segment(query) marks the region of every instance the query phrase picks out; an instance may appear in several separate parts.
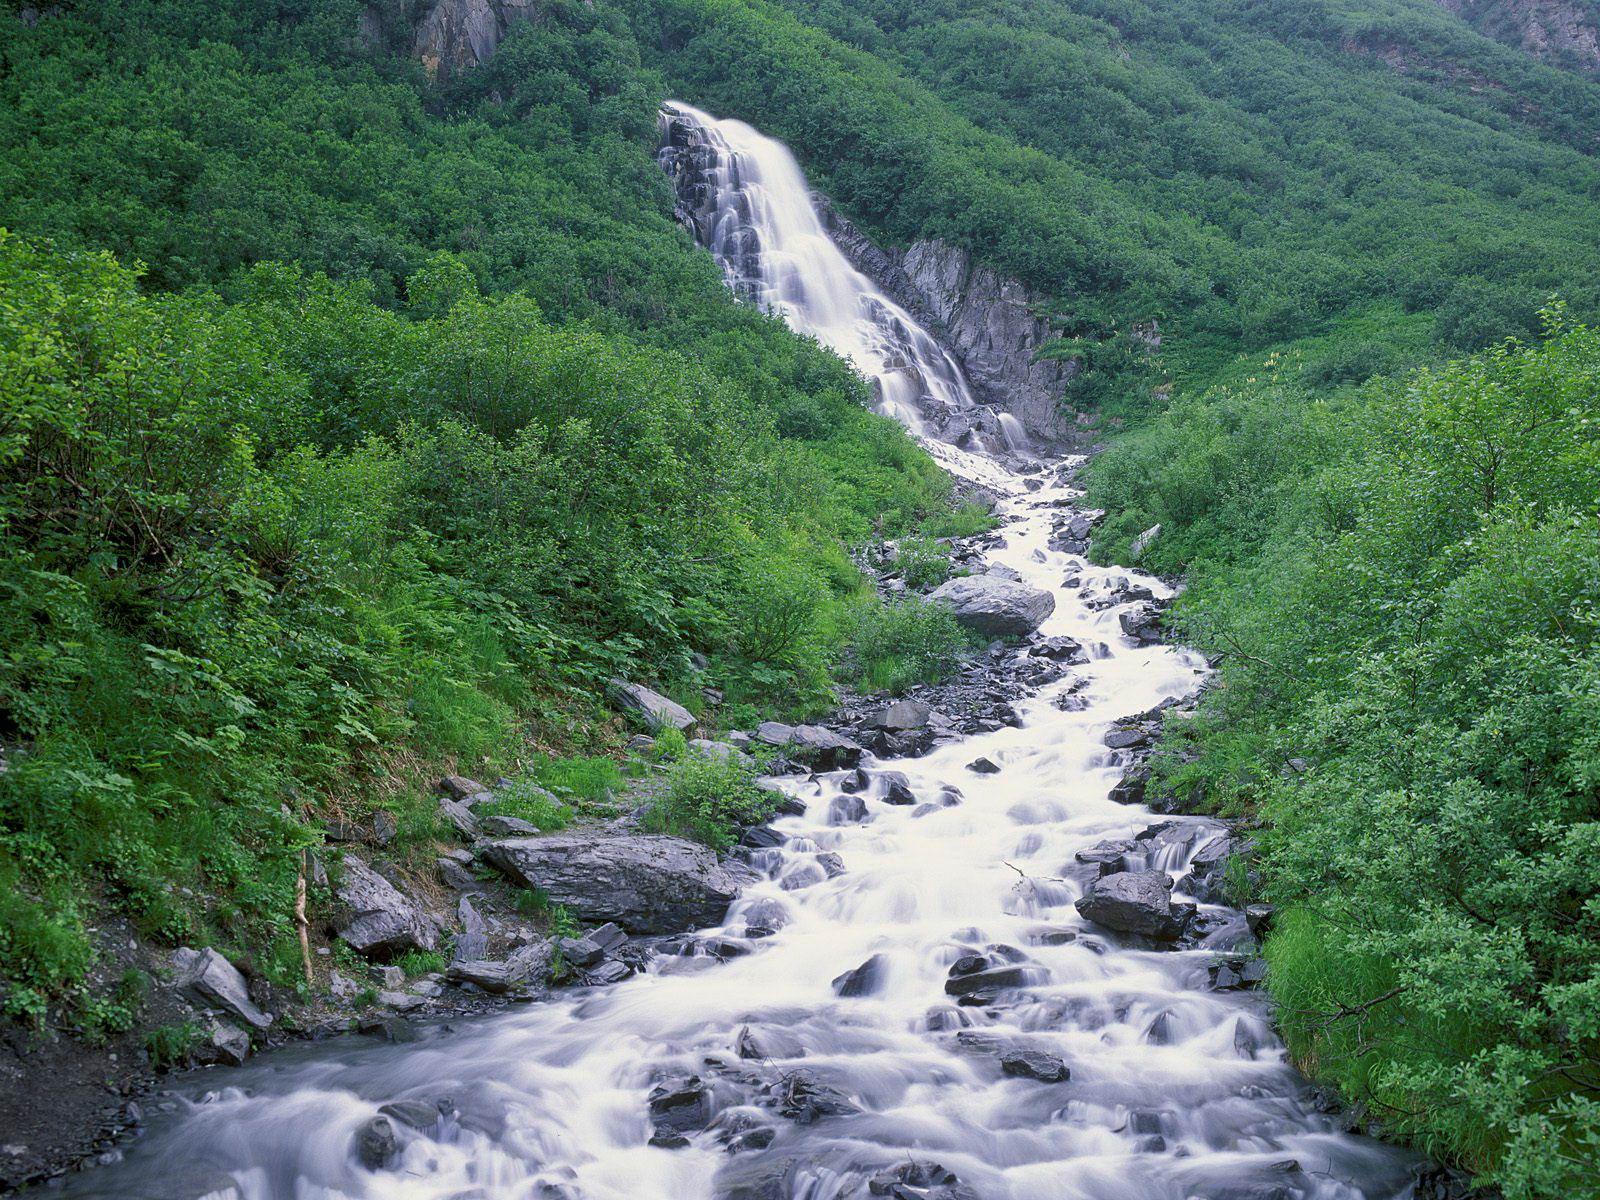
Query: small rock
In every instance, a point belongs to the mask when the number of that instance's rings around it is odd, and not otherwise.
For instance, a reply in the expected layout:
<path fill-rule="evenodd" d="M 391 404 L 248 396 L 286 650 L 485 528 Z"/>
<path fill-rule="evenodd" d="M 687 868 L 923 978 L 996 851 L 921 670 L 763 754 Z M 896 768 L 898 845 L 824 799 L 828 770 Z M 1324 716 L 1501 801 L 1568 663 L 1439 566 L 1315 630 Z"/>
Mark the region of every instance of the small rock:
<path fill-rule="evenodd" d="M 860 965 L 835 978 L 831 983 L 835 994 L 841 997 L 854 997 L 871 995 L 882 989 L 889 962 L 885 955 L 875 954 Z"/>
<path fill-rule="evenodd" d="M 998 773 L 1001 768 L 987 757 L 980 757 L 967 765 L 967 769 L 978 774 L 991 774 Z"/>
<path fill-rule="evenodd" d="M 1041 1051 L 1025 1049 L 1013 1049 L 1001 1054 L 1001 1070 L 1007 1076 L 1027 1078 L 1047 1083 L 1063 1082 L 1069 1078 L 1070 1072 L 1059 1057 Z"/>

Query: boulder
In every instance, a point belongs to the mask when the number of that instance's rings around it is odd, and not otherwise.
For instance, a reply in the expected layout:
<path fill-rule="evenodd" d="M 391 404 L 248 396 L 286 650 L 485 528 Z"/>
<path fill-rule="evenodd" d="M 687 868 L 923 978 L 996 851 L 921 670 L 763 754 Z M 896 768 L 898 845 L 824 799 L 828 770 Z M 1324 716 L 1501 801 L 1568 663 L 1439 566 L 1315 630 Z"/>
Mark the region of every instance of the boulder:
<path fill-rule="evenodd" d="M 684 839 L 662 835 L 635 836 L 581 833 L 530 839 L 509 839 L 484 843 L 479 856 L 522 886 L 539 889 L 555 904 L 561 905 L 583 921 L 614 922 L 632 934 L 666 934 L 719 924 L 739 889 L 739 882 L 719 864 L 713 851 Z"/>
<path fill-rule="evenodd" d="M 340 938 L 362 955 L 381 960 L 415 949 L 432 950 L 436 943 L 436 934 L 431 924 L 403 894 L 356 856 L 346 854 L 337 894 L 342 910 L 336 928 Z"/>
<path fill-rule="evenodd" d="M 475 840 L 481 833 L 480 826 L 470 807 L 465 803 L 444 798 L 439 801 L 439 812 L 456 830 L 465 840 Z"/>
<path fill-rule="evenodd" d="M 196 1061 L 206 1064 L 237 1066 L 242 1065 L 250 1054 L 251 1044 L 249 1034 L 230 1022 L 221 1020 L 211 1020 L 202 1028 L 202 1034 L 193 1051 Z"/>
<path fill-rule="evenodd" d="M 966 765 L 967 769 L 978 774 L 991 774 L 998 773 L 1001 768 L 987 757 L 981 757 Z"/>
<path fill-rule="evenodd" d="M 787 751 L 791 758 L 822 770 L 831 770 L 857 765 L 864 751 L 862 747 L 852 740 L 822 726 L 803 725 L 792 728 Z"/>
<path fill-rule="evenodd" d="M 459 775 L 452 774 L 442 777 L 437 788 L 450 799 L 475 803 L 478 797 L 488 794 L 490 789 L 475 780 Z"/>
<path fill-rule="evenodd" d="M 711 1121 L 713 1110 L 712 1095 L 697 1076 L 658 1084 L 649 1094 L 648 1103 L 653 1129 L 649 1144 L 662 1148 L 675 1149 L 689 1145 L 687 1135 L 704 1130 Z"/>
<path fill-rule="evenodd" d="M 776 721 L 764 721 L 758 725 L 753 735 L 754 740 L 770 746 L 782 747 L 787 745 L 794 739 L 795 727 Z"/>
<path fill-rule="evenodd" d="M 272 1017 L 264 1013 L 250 1000 L 247 983 L 241 973 L 214 949 L 208 948 L 198 951 L 188 948 L 180 948 L 172 955 L 176 974 L 175 986 L 204 1006 L 219 1009 L 257 1029 L 266 1029 L 272 1024 Z"/>
<path fill-rule="evenodd" d="M 492 837 L 530 837 L 539 835 L 541 831 L 537 826 L 527 820 L 507 815 L 498 814 L 485 817 L 478 824 L 484 833 Z"/>
<path fill-rule="evenodd" d="M 1093 881 L 1084 896 L 1074 902 L 1078 912 L 1093 923 L 1114 931 L 1143 935 L 1162 940 L 1174 940 L 1181 935 L 1192 912 L 1171 904 L 1171 879 L 1162 871 L 1116 872 Z"/>
<path fill-rule="evenodd" d="M 703 757 L 726 763 L 732 763 L 747 767 L 754 767 L 754 760 L 742 750 L 730 743 L 699 738 L 688 741 L 689 749 Z"/>
<path fill-rule="evenodd" d="M 868 714 L 864 722 L 868 727 L 890 731 L 907 731 L 920 729 L 928 724 L 932 711 L 928 704 L 916 700 L 902 699 L 893 702 Z"/>
<path fill-rule="evenodd" d="M 456 936 L 452 949 L 453 960 L 466 962 L 483 960 L 487 956 L 488 944 L 488 932 L 486 924 L 468 897 L 462 896 L 458 903 L 457 909 L 461 930 Z"/>
<path fill-rule="evenodd" d="M 670 726 L 684 731 L 695 725 L 695 718 L 687 709 L 668 698 L 644 686 L 619 679 L 611 679 L 607 686 L 607 696 L 611 703 L 622 712 L 639 717 L 650 729 L 657 731 Z"/>
<path fill-rule="evenodd" d="M 959 577 L 948 581 L 930 593 L 929 600 L 948 606 L 960 623 L 987 637 L 1023 636 L 1034 631 L 1055 609 L 1055 599 L 1052 593 L 1026 584 L 986 575 Z"/>

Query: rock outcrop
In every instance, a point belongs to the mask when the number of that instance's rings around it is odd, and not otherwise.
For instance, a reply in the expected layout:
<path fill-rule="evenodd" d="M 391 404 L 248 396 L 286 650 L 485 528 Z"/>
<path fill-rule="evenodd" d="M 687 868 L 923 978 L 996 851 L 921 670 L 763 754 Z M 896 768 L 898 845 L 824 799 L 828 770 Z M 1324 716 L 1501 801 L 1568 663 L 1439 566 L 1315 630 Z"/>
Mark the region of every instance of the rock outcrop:
<path fill-rule="evenodd" d="M 381 960 L 415 949 L 434 949 L 438 936 L 431 922 L 401 892 L 358 857 L 346 854 L 337 893 L 341 911 L 336 927 L 339 937 L 363 956 Z"/>
<path fill-rule="evenodd" d="M 608 682 L 606 691 L 608 699 L 614 707 L 636 717 L 654 731 L 659 731 L 669 726 L 681 730 L 687 730 L 695 724 L 695 718 L 688 710 L 674 701 L 642 685 L 619 679 L 613 679 Z"/>
<path fill-rule="evenodd" d="M 537 887 L 584 922 L 614 922 L 634 934 L 670 934 L 720 923 L 739 890 L 739 881 L 719 864 L 713 851 L 683 839 L 662 835 L 642 836 L 573 834 L 536 838 L 510 839 L 482 844 L 479 857 L 524 886 Z"/>
<path fill-rule="evenodd" d="M 490 59 L 514 23 L 542 18 L 544 0 L 433 0 L 421 7 L 421 15 L 400 11 L 394 3 L 370 3 L 362 14 L 360 35 L 370 43 L 392 45 L 409 43 L 410 52 L 436 81 L 443 82 Z"/>
<path fill-rule="evenodd" d="M 1035 444 L 1060 445 L 1072 442 L 1072 428 L 1062 417 L 1060 401 L 1079 368 L 1075 360 L 1035 359 L 1036 352 L 1055 336 L 1048 321 L 1039 314 L 1043 299 L 1022 284 L 974 261 L 967 251 L 935 239 L 918 240 L 902 250 L 883 250 L 820 197 L 814 197 L 829 233 L 851 263 L 921 321 L 959 361 L 979 399 L 997 411 L 1014 415 Z"/>
<path fill-rule="evenodd" d="M 1553 65 L 1588 73 L 1600 74 L 1600 10 L 1579 0 L 1436 0 L 1441 7 L 1461 18 L 1485 35 L 1521 49 L 1534 57 Z"/>

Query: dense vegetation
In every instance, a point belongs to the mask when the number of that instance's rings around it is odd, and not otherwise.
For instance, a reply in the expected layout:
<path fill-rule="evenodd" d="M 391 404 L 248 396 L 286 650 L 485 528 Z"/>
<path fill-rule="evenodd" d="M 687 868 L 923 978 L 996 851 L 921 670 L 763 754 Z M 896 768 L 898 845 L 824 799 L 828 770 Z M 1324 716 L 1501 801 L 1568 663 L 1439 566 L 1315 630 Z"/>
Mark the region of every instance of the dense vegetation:
<path fill-rule="evenodd" d="M 1489 1175 L 1513 1197 L 1593 1195 L 1600 1168 L 1600 605 L 1600 334 L 1553 308 L 1544 344 L 1516 346 L 1330 396 L 1308 390 L 1292 362 L 1274 355 L 1253 381 L 1182 400 L 1095 464 L 1092 496 L 1113 511 L 1098 552 L 1117 559 L 1137 530 L 1162 523 L 1145 565 L 1189 577 L 1176 619 L 1182 637 L 1220 656 L 1220 676 L 1195 719 L 1167 729 L 1163 782 L 1178 793 L 1261 819 L 1261 890 L 1281 911 L 1265 950 L 1293 1051 L 1393 1126 Z"/>
<path fill-rule="evenodd" d="M 435 96 L 410 64 L 348 51 L 358 5 L 304 4 L 299 24 L 244 0 L 225 5 L 117 4 L 5 26 L 0 183 L 11 233 L 0 240 L 0 646 L 0 740 L 14 748 L 0 784 L 0 953 L 10 1011 L 37 1015 L 89 965 L 86 923 L 104 901 L 161 935 L 286 950 L 298 853 L 326 821 L 375 803 L 396 810 L 403 842 L 433 833 L 418 775 L 441 760 L 540 773 L 537 748 L 594 748 L 613 729 L 594 697 L 611 674 L 645 678 L 702 708 L 701 685 L 723 689 L 730 724 L 769 710 L 803 712 L 824 702 L 869 600 L 846 550 L 948 510 L 948 482 L 895 425 L 864 410 L 865 387 L 841 362 L 734 299 L 670 216 L 670 188 L 650 159 L 656 88 L 612 19 L 575 3 L 507 42 L 490 72 Z"/>

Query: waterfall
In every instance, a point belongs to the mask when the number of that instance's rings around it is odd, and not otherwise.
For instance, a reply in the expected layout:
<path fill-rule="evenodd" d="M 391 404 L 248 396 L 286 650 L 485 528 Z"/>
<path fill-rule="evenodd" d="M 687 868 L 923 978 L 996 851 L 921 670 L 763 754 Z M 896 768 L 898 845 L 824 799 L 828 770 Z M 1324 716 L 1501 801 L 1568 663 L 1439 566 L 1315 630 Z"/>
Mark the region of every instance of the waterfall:
<path fill-rule="evenodd" d="M 996 453 L 1028 451 L 1028 441 L 1020 423 L 1009 414 L 997 414 L 977 401 L 959 364 L 911 315 L 850 264 L 825 230 L 797 161 L 787 147 L 738 120 L 718 120 L 686 104 L 671 101 L 662 111 L 663 143 L 660 160 L 677 185 L 680 212 L 719 263 L 731 288 L 850 361 L 873 386 L 879 411 L 898 420 L 914 433 Z"/>
<path fill-rule="evenodd" d="M 747 126 L 673 106 L 667 155 L 697 229 L 738 290 L 846 355 L 879 384 L 882 407 L 922 430 L 942 462 L 1001 496 L 989 568 L 1050 592 L 1057 603 L 1033 642 L 1006 658 L 1027 675 L 985 660 L 971 686 L 1009 699 L 1015 723 L 973 721 L 923 755 L 867 762 L 869 786 L 842 770 L 775 778 L 799 805 L 772 826 L 783 841 L 744 853 L 751 880 L 697 954 L 666 946 L 633 978 L 489 1015 L 425 1024 L 409 1045 L 350 1037 L 278 1051 L 243 1068 L 188 1076 L 122 1161 L 72 1177 L 55 1195 L 101 1200 L 862 1200 L 872 1194 L 937 1200 L 1390 1200 L 1406 1194 L 1414 1157 L 1346 1131 L 1287 1061 L 1262 996 L 1211 972 L 1219 952 L 1249 953 L 1247 923 L 1194 870 L 1220 826 L 1111 799 L 1127 761 L 1106 743 L 1115 722 L 1194 693 L 1206 669 L 1197 655 L 1125 636 L 1120 619 L 1142 595 L 1170 596 L 1161 580 L 1090 564 L 1060 537 L 1064 521 L 1086 520 L 1068 463 L 1023 463 L 936 441 L 936 432 L 975 407 L 956 363 L 830 247 L 791 154 Z M 1182 948 L 1111 934 L 1080 916 L 1073 903 L 1102 875 L 1101 860 L 1163 873 L 1205 934 Z M 704 1106 L 678 1146 L 652 1144 L 650 1095 L 660 1085 Z M 386 1105 L 427 1119 L 395 1122 L 396 1157 L 376 1170 L 362 1166 L 351 1144 Z M 881 772 L 893 769 L 917 804 L 892 803 Z M 1086 650 L 1066 670 L 1050 656 L 1070 639 Z M 985 991 L 962 981 L 989 969 L 1005 984 Z M 870 988 L 843 985 L 865 966 Z"/>

